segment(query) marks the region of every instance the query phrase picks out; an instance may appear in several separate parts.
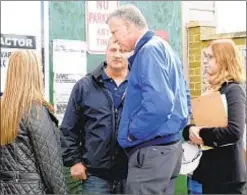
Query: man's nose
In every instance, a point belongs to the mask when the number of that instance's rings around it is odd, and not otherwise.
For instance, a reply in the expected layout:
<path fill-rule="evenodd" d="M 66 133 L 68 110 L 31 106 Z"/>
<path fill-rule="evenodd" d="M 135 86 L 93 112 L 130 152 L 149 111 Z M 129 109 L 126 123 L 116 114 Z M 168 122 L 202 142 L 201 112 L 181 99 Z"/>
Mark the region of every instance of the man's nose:
<path fill-rule="evenodd" d="M 120 51 L 116 51 L 114 55 L 114 57 L 119 58 L 123 57 L 122 56 Z"/>

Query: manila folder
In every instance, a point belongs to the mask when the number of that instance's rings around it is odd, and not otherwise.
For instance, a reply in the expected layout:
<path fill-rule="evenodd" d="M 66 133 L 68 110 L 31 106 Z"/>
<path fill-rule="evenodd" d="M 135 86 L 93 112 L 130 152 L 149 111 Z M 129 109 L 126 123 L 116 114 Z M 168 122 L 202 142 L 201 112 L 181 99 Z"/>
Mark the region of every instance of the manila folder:
<path fill-rule="evenodd" d="M 226 127 L 228 122 L 227 112 L 225 106 L 226 106 L 223 97 L 219 92 L 214 92 L 209 94 L 198 97 L 199 98 L 192 99 L 191 103 L 192 105 L 192 110 L 194 121 L 196 125 L 196 126 L 205 127 Z"/>

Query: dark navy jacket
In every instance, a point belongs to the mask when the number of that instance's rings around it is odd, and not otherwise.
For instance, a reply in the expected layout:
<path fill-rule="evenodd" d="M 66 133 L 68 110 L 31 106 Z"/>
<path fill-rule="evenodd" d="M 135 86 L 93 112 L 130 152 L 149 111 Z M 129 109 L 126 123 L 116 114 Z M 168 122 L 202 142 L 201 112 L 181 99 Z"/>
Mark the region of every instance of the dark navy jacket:
<path fill-rule="evenodd" d="M 72 166 L 77 163 L 81 162 L 86 165 L 88 172 L 100 177 L 113 178 L 119 177 L 122 178 L 126 177 L 127 173 L 127 158 L 124 152 L 119 146 L 117 142 L 118 127 L 123 105 L 123 101 L 118 107 L 118 109 L 114 109 L 114 104 L 112 96 L 109 90 L 105 86 L 102 77 L 103 68 L 106 63 L 102 63 L 94 72 L 90 73 L 76 83 L 72 91 L 61 126 L 61 131 L 63 135 L 62 142 L 64 165 L 67 166 Z"/>

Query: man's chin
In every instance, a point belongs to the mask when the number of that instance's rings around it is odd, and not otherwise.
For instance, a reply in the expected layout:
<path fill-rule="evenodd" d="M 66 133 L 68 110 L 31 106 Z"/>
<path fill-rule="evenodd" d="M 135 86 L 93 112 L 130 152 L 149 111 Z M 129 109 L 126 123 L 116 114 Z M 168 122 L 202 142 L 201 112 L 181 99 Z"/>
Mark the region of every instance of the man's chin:
<path fill-rule="evenodd" d="M 123 65 L 121 64 L 112 64 L 112 69 L 115 69 L 117 71 L 123 69 Z"/>
<path fill-rule="evenodd" d="M 122 65 L 120 64 L 117 65 L 115 64 L 111 67 L 116 70 L 122 69 Z"/>

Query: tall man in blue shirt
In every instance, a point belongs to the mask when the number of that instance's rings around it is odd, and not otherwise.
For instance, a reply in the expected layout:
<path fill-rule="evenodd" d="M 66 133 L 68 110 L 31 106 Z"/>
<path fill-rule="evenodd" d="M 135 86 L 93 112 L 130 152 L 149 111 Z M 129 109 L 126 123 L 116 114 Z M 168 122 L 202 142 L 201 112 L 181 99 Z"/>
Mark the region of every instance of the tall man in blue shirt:
<path fill-rule="evenodd" d="M 134 55 L 130 58 L 131 66 L 131 70 L 128 82 L 128 87 L 121 119 L 118 137 L 119 144 L 125 149 L 129 156 L 128 172 L 126 194 L 172 194 L 174 191 L 174 179 L 178 176 L 181 165 L 182 155 L 182 147 L 180 139 L 180 132 L 187 123 L 189 114 L 188 111 L 186 88 L 181 63 L 179 58 L 168 43 L 161 38 L 155 35 L 154 32 L 149 30 L 145 19 L 141 12 L 133 5 L 121 6 L 110 14 L 107 20 L 112 36 L 120 45 L 124 50 L 129 51 L 134 50 Z"/>
<path fill-rule="evenodd" d="M 94 71 L 83 78 L 76 83 L 72 91 L 62 124 L 61 129 L 63 136 L 62 142 L 64 165 L 71 167 L 71 178 L 84 180 L 83 185 L 84 193 L 91 194 L 108 194 L 115 193 L 119 194 L 124 193 L 127 172 L 128 160 L 124 152 L 119 146 L 117 142 L 118 127 L 123 106 L 124 96 L 127 86 L 128 64 L 127 57 L 119 45 L 113 42 L 113 39 L 110 39 L 106 54 L 106 61 L 102 62 Z"/>

